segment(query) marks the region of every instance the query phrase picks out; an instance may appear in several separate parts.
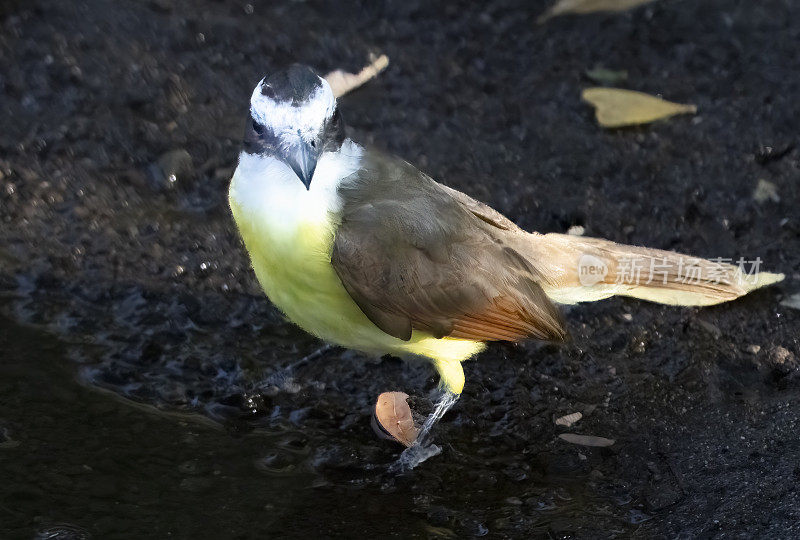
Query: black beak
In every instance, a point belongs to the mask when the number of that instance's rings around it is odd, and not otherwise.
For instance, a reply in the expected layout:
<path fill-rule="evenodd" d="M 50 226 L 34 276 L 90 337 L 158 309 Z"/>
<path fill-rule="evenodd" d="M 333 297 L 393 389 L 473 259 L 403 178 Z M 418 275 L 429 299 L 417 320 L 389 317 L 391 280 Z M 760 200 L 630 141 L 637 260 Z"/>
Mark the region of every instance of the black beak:
<path fill-rule="evenodd" d="M 309 144 L 302 142 L 300 145 L 293 147 L 285 157 L 285 160 L 305 186 L 307 190 L 309 190 L 319 156 L 319 153 Z"/>

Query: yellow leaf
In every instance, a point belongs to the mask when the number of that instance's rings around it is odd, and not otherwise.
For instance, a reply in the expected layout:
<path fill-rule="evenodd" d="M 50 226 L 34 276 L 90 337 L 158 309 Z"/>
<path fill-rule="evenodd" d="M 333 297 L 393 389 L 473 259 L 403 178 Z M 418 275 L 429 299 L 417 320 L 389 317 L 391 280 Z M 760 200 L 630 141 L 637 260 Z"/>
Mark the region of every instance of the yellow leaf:
<path fill-rule="evenodd" d="M 588 88 L 582 92 L 582 99 L 593 105 L 596 109 L 596 117 L 599 124 L 604 127 L 611 128 L 643 124 L 670 117 L 677 114 L 688 113 L 695 113 L 697 109 L 695 105 L 687 105 L 670 102 L 644 93 L 628 90 L 609 88 Z"/>
<path fill-rule="evenodd" d="M 652 0 L 560 0 L 547 11 L 536 21 L 540 24 L 553 17 L 565 14 L 585 14 L 604 11 L 609 12 L 616 12 L 623 11 L 654 1 Z"/>

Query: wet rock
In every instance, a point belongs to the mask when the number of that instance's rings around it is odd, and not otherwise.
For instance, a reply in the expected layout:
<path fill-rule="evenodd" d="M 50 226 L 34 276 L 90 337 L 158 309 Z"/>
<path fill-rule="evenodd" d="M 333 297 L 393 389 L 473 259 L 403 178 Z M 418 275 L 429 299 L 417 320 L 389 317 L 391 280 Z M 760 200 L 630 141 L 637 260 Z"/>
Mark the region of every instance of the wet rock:
<path fill-rule="evenodd" d="M 696 319 L 692 322 L 699 328 L 715 339 L 718 339 L 722 337 L 722 332 L 719 327 L 714 324 L 704 320 L 700 319 Z"/>
<path fill-rule="evenodd" d="M 172 189 L 178 186 L 180 182 L 187 180 L 194 172 L 193 160 L 191 154 L 184 149 L 177 149 L 162 154 L 154 164 L 150 168 L 150 174 L 155 183 L 162 188 Z"/>
<path fill-rule="evenodd" d="M 752 345 L 748 345 L 745 349 L 749 354 L 756 355 L 760 352 L 762 346 L 754 344 L 750 344 Z"/>
<path fill-rule="evenodd" d="M 779 160 L 788 154 L 794 147 L 794 143 L 788 143 L 775 146 L 769 145 L 763 145 L 755 152 L 754 157 L 756 162 L 763 165 L 771 161 Z"/>
<path fill-rule="evenodd" d="M 779 377 L 783 377 L 798 370 L 800 364 L 794 354 L 784 347 L 780 346 L 775 346 L 770 350 L 766 361 L 768 366 L 772 368 L 774 374 Z"/>

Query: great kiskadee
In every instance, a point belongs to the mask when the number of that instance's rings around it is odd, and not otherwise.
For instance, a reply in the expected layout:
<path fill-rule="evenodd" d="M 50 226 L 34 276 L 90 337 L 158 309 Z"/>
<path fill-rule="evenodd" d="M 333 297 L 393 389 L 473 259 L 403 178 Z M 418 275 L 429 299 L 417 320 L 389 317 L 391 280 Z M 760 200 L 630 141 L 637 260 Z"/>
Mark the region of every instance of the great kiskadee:
<path fill-rule="evenodd" d="M 568 333 L 555 303 L 570 304 L 621 295 L 674 305 L 709 305 L 732 300 L 752 290 L 781 280 L 784 275 L 768 273 L 746 276 L 734 265 L 694 258 L 667 251 L 621 245 L 610 241 L 562 234 L 528 233 L 492 208 L 439 183 L 406 162 L 349 140 L 334 96 L 327 82 L 306 66 L 295 65 L 261 80 L 252 93 L 244 143 L 229 191 L 230 206 L 260 284 L 272 302 L 293 322 L 324 341 L 373 354 L 424 357 L 434 364 L 446 389 L 459 395 L 465 382 L 461 362 L 483 350 L 488 341 L 564 340 Z M 639 271 L 625 272 L 632 260 Z"/>

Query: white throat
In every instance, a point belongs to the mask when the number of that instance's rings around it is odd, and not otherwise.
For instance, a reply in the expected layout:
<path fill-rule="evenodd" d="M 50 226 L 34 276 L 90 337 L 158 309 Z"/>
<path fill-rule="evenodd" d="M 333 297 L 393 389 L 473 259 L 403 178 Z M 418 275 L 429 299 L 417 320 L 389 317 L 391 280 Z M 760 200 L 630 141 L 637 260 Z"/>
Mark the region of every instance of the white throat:
<path fill-rule="evenodd" d="M 321 155 L 308 190 L 288 165 L 275 157 L 240 153 L 238 166 L 231 181 L 229 197 L 242 211 L 246 218 L 267 226 L 270 230 L 291 232 L 304 223 L 318 223 L 329 219 L 329 214 L 340 212 L 341 202 L 337 190 L 343 180 L 359 169 L 364 148 L 347 138 L 337 152 L 326 152 Z"/>

